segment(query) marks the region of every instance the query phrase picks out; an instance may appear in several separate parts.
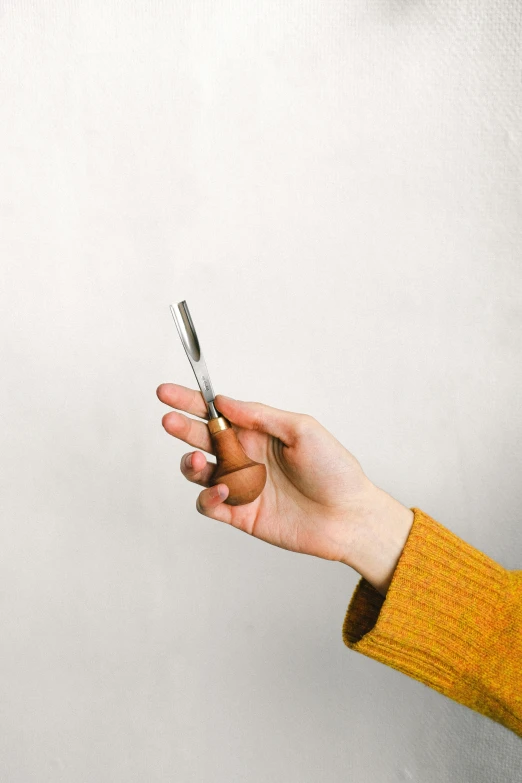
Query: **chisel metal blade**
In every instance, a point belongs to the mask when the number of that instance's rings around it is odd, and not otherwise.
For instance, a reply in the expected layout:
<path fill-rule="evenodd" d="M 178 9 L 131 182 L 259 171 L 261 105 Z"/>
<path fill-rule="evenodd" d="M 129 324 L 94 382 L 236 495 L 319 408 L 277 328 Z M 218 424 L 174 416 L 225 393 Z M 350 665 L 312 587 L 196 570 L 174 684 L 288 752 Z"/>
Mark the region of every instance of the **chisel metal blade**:
<path fill-rule="evenodd" d="M 175 305 L 171 304 L 170 309 L 182 343 L 193 370 L 200 389 L 208 409 L 210 418 L 217 418 L 219 415 L 214 405 L 214 398 L 215 396 L 206 365 L 201 349 L 199 341 L 188 307 L 187 303 L 185 300 Z"/>

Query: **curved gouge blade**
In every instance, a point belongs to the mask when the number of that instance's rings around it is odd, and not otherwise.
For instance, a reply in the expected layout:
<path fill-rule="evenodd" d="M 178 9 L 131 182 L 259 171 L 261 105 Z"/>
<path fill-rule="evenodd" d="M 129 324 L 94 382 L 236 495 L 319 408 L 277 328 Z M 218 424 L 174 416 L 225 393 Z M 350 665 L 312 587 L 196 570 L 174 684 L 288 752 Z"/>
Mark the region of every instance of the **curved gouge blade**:
<path fill-rule="evenodd" d="M 170 305 L 171 312 L 184 348 L 193 370 L 200 389 L 207 406 L 211 419 L 220 416 L 214 405 L 214 393 L 204 358 L 202 353 L 197 335 L 187 304 L 185 300 L 175 305 Z"/>

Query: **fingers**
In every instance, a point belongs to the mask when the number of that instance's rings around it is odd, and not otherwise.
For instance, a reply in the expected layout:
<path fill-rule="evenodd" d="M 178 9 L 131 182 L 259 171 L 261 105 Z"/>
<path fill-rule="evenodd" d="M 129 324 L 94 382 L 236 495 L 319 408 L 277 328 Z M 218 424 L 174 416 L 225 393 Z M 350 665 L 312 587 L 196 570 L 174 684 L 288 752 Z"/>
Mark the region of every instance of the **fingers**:
<path fill-rule="evenodd" d="M 231 523 L 231 509 L 224 502 L 229 492 L 228 487 L 223 483 L 216 486 L 210 487 L 202 491 L 196 501 L 196 507 L 199 513 L 213 519 L 227 523 Z M 208 462 L 201 452 L 197 451 L 186 454 L 182 457 L 180 466 L 183 474 L 189 481 L 208 487 L 216 464 Z"/>
<path fill-rule="evenodd" d="M 163 426 L 168 433 L 194 447 L 210 453 L 214 453 L 211 439 L 207 424 L 203 422 L 197 421 L 175 411 L 171 411 L 163 416 L 162 421 Z"/>
<path fill-rule="evenodd" d="M 209 486 L 212 475 L 216 467 L 215 463 L 208 462 L 206 458 L 201 451 L 195 451 L 184 455 L 181 460 L 180 467 L 182 474 L 191 482 L 207 487 Z"/>
<path fill-rule="evenodd" d="M 233 423 L 241 427 L 262 431 L 280 439 L 286 445 L 291 446 L 296 440 L 305 420 L 310 418 L 300 414 L 278 409 L 258 402 L 247 402 L 235 400 L 220 394 L 216 395 L 216 406 L 223 415 Z"/>
<path fill-rule="evenodd" d="M 228 494 L 228 487 L 223 484 L 218 484 L 217 486 L 211 487 L 202 491 L 198 497 L 196 503 L 196 507 L 199 513 L 213 519 L 230 524 L 232 517 L 232 509 L 223 502 Z"/>
<path fill-rule="evenodd" d="M 219 412 L 237 426 L 264 432 L 278 438 L 289 447 L 294 444 L 312 417 L 305 415 L 275 408 L 261 403 L 240 401 L 218 394 L 216 398 L 216 405 Z M 170 434 L 197 448 L 213 454 L 212 443 L 206 424 L 189 418 L 180 413 L 170 412 L 163 417 L 163 425 Z M 208 411 L 201 392 L 176 384 L 167 383 L 159 385 L 157 395 L 162 402 L 173 407 L 204 419 L 208 418 Z"/>
<path fill-rule="evenodd" d="M 208 414 L 207 407 L 203 399 L 201 392 L 177 384 L 169 383 L 165 383 L 160 385 L 156 391 L 158 398 L 163 402 L 171 407 L 181 410 L 201 418 L 207 418 Z"/>

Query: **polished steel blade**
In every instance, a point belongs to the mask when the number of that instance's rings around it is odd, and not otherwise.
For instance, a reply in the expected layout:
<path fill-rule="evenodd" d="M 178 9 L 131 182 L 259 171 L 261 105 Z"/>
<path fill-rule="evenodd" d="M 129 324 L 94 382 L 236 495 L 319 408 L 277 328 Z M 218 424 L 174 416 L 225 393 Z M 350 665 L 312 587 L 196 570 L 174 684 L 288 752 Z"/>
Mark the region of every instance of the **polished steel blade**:
<path fill-rule="evenodd" d="M 182 301 L 175 305 L 170 304 L 170 309 L 181 340 L 201 391 L 206 403 L 211 419 L 220 416 L 214 405 L 214 393 L 204 358 L 200 346 L 196 331 L 186 301 Z"/>

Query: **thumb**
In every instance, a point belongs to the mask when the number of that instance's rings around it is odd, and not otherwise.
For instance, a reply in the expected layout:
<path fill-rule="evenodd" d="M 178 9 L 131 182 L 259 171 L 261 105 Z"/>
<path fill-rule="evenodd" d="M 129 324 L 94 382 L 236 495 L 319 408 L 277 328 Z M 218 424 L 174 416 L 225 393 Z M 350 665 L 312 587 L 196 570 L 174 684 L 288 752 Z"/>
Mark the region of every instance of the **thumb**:
<path fill-rule="evenodd" d="M 236 400 L 218 393 L 215 399 L 217 409 L 231 422 L 238 426 L 267 433 L 278 438 L 287 445 L 292 445 L 297 438 L 298 423 L 304 417 L 300 414 L 279 409 L 257 402 L 248 402 Z"/>

